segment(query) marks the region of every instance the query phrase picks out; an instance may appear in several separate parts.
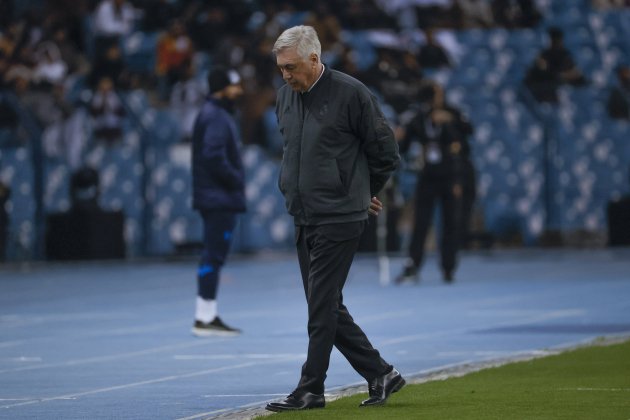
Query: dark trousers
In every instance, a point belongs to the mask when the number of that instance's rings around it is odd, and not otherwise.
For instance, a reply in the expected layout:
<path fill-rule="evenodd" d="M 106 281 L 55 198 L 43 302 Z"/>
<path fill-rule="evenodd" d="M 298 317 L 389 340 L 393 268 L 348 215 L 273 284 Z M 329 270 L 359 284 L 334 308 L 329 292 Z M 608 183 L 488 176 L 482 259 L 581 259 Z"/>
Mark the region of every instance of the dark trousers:
<path fill-rule="evenodd" d="M 204 248 L 202 252 L 197 275 L 198 285 L 198 295 L 206 300 L 212 300 L 216 299 L 218 285 L 221 268 L 224 264 L 231 244 L 233 231 L 236 225 L 237 213 L 229 211 L 213 211 L 203 210 L 200 213 L 203 220 L 204 232 L 203 240 Z"/>
<path fill-rule="evenodd" d="M 366 222 L 354 222 L 317 226 L 296 226 L 296 242 L 300 267 L 308 309 L 308 328 L 309 342 L 306 362 L 302 367 L 301 377 L 297 390 L 320 394 L 324 393 L 324 383 L 333 345 L 342 353 L 356 371 L 368 381 L 388 372 L 392 368 L 381 357 L 378 351 L 372 346 L 364 332 L 354 321 L 343 302 L 342 291 Z"/>
<path fill-rule="evenodd" d="M 409 254 L 415 265 L 420 268 L 424 258 L 424 250 L 427 234 L 432 221 L 435 206 L 439 201 L 441 208 L 442 224 L 440 246 L 441 265 L 443 270 L 450 272 L 456 268 L 456 255 L 460 239 L 460 227 L 462 223 L 462 196 L 456 197 L 453 191 L 454 183 L 447 179 L 421 176 L 416 187 L 415 203 L 414 227 L 409 250 Z"/>
<path fill-rule="evenodd" d="M 468 248 L 471 237 L 471 226 L 473 215 L 473 211 L 476 198 L 476 173 L 472 162 L 468 161 L 464 163 L 464 175 L 462 179 L 463 192 L 461 202 L 461 216 L 459 229 L 460 239 L 458 249 L 464 249 Z"/>

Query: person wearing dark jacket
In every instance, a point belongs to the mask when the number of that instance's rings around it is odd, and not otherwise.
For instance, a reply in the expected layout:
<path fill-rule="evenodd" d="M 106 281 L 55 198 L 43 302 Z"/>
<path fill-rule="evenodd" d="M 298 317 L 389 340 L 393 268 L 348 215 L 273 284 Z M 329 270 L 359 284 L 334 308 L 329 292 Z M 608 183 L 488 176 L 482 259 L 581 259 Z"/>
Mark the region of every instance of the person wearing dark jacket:
<path fill-rule="evenodd" d="M 406 132 L 401 144 L 401 153 L 405 152 L 412 141 L 419 141 L 422 147 L 422 168 L 419 173 L 415 193 L 414 226 L 409 251 L 409 258 L 401 274 L 397 277 L 395 282 L 418 281 L 418 272 L 423 262 L 425 242 L 432 219 L 435 205 L 440 202 L 442 223 L 440 247 L 441 263 L 444 281 L 452 283 L 456 264 L 456 256 L 466 230 L 475 195 L 475 174 L 470 155 L 470 149 L 467 138 L 473 131 L 471 124 L 466 120 L 457 109 L 445 103 L 443 88 L 436 84 L 431 87 L 430 104 L 427 109 L 421 110 L 407 125 Z"/>
<path fill-rule="evenodd" d="M 527 71 L 524 80 L 525 85 L 531 92 L 534 98 L 540 102 L 557 103 L 558 99 L 557 93 L 557 89 L 560 85 L 567 84 L 575 86 L 584 86 L 587 82 L 585 77 L 574 61 L 571 51 L 564 45 L 564 35 L 561 29 L 553 27 L 548 30 L 550 42 L 549 46 L 541 51 L 536 57 L 534 61 Z"/>
<path fill-rule="evenodd" d="M 377 215 L 383 206 L 376 196 L 398 165 L 399 159 L 397 144 L 375 98 L 363 84 L 348 75 L 331 69 L 320 62 L 321 46 L 316 32 L 311 26 L 297 26 L 285 30 L 276 40 L 273 49 L 277 65 L 286 84 L 277 91 L 276 112 L 284 143 L 279 182 L 279 187 L 285 198 L 288 211 L 294 218 L 298 259 L 308 308 L 308 330 L 309 340 L 306 360 L 302 367 L 301 377 L 295 390 L 284 400 L 270 403 L 265 407 L 272 412 L 325 407 L 324 384 L 333 345 L 343 354 L 357 372 L 368 381 L 369 397 L 360 406 L 381 405 L 406 383 L 401 374 L 383 359 L 351 316 L 343 300 L 342 290 L 369 214 Z"/>
<path fill-rule="evenodd" d="M 240 153 L 241 142 L 236 122 L 232 114 L 235 101 L 243 94 L 240 77 L 236 71 L 217 65 L 210 72 L 208 76 L 209 97 L 199 112 L 194 125 L 192 137 L 192 158 L 193 208 L 199 212 L 203 220 L 203 249 L 197 275 L 198 291 L 194 326 L 192 330 L 194 335 L 202 337 L 216 335 L 238 335 L 241 331 L 225 324 L 218 315 L 216 297 L 221 269 L 225 262 L 229 249 L 238 214 L 246 210 L 245 191 L 245 175 Z"/>

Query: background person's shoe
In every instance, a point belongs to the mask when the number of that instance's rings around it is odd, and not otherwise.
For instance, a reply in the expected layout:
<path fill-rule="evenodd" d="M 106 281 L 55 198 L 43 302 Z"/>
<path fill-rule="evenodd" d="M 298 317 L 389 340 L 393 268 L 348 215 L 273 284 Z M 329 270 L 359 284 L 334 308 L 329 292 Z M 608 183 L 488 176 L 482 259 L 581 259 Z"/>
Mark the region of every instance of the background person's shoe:
<path fill-rule="evenodd" d="M 392 369 L 392 371 L 384 375 L 374 379 L 368 383 L 368 388 L 369 398 L 360 403 L 360 407 L 375 406 L 384 404 L 392 393 L 399 391 L 404 386 L 406 382 L 400 373 L 396 369 Z"/>
<path fill-rule="evenodd" d="M 443 271 L 443 278 L 444 282 L 451 284 L 454 280 L 454 275 L 453 271 L 451 271 L 447 270 Z"/>
<path fill-rule="evenodd" d="M 266 410 L 277 412 L 303 410 L 317 408 L 323 408 L 325 405 L 325 399 L 323 394 L 315 394 L 308 392 L 295 392 L 295 391 L 282 401 L 267 403 Z"/>
<path fill-rule="evenodd" d="M 418 271 L 418 267 L 411 265 L 406 265 L 401 273 L 395 278 L 394 282 L 395 284 L 412 283 L 418 283 L 419 281 Z"/>
<path fill-rule="evenodd" d="M 241 330 L 231 327 L 227 325 L 217 316 L 209 323 L 204 323 L 198 320 L 196 320 L 193 326 L 192 331 L 193 334 L 198 337 L 221 336 L 236 336 L 241 334 Z"/>

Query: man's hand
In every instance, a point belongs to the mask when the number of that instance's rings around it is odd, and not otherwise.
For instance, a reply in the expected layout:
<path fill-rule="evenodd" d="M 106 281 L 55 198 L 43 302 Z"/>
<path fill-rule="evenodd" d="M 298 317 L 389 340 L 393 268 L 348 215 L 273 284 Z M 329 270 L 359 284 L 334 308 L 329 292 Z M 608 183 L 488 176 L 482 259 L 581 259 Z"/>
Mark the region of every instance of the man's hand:
<path fill-rule="evenodd" d="M 383 205 L 377 197 L 372 197 L 369 209 L 368 210 L 369 214 L 376 216 L 377 216 L 382 209 L 383 209 Z"/>

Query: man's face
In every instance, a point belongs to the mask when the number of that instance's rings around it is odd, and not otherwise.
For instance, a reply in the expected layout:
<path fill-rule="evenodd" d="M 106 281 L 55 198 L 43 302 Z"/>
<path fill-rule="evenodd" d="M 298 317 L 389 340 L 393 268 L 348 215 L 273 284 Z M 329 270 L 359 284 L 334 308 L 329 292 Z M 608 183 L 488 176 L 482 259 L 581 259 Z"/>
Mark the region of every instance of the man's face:
<path fill-rule="evenodd" d="M 276 57 L 276 63 L 282 74 L 284 80 L 294 91 L 303 92 L 307 91 L 312 85 L 318 77 L 319 61 L 316 54 L 311 54 L 308 60 L 305 60 L 297 54 L 297 48 L 286 48 L 277 52 Z"/>
<path fill-rule="evenodd" d="M 224 97 L 231 101 L 236 101 L 243 95 L 244 91 L 242 86 L 239 82 L 238 84 L 232 84 L 227 86 L 224 90 Z"/>

